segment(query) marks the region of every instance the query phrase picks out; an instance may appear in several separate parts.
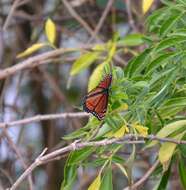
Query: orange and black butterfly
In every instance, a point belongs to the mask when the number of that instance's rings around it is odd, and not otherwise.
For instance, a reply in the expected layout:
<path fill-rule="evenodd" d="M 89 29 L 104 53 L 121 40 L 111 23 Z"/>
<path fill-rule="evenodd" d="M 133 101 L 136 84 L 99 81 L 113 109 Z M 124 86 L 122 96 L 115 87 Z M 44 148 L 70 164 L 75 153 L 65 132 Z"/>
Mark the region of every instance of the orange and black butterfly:
<path fill-rule="evenodd" d="M 84 97 L 83 104 L 83 108 L 86 112 L 91 113 L 95 116 L 100 120 L 102 120 L 105 116 L 107 110 L 108 102 L 109 92 L 109 88 L 111 84 L 112 80 L 112 76 L 113 75 L 109 74 L 105 76 L 103 80 L 99 83 L 97 87 L 92 90 Z"/>

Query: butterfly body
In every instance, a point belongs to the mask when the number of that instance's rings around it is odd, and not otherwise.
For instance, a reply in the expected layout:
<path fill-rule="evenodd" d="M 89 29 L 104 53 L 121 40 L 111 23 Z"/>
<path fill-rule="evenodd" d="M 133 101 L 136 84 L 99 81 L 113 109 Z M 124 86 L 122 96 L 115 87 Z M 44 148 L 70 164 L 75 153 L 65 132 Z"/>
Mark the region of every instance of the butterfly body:
<path fill-rule="evenodd" d="M 109 88 L 111 84 L 112 80 L 112 75 L 108 74 L 110 75 L 106 75 L 103 80 L 99 83 L 97 87 L 92 90 L 84 97 L 83 104 L 83 109 L 87 112 L 92 114 L 100 120 L 104 119 L 107 110 L 108 102 L 109 92 Z"/>

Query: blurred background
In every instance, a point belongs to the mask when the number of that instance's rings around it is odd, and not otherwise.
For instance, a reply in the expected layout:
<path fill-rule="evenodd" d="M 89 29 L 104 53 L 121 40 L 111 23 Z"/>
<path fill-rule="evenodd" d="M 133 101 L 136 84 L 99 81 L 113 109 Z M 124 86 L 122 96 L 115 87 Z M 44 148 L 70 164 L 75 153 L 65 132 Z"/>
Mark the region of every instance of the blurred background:
<path fill-rule="evenodd" d="M 67 0 L 63 1 L 59 0 L 0 0 L 0 70 L 21 62 L 16 59 L 16 55 L 35 43 L 38 42 L 46 41 L 44 33 L 44 23 L 50 17 L 56 25 L 57 29 L 57 35 L 56 46 L 66 48 L 77 48 L 83 45 L 106 42 L 111 39 L 114 33 L 118 32 L 122 38 L 127 34 L 134 33 L 145 33 L 145 17 L 152 11 L 162 6 L 159 0 L 155 1 L 148 14 L 144 16 L 142 12 L 141 0 Z M 75 112 L 80 105 L 83 97 L 87 91 L 87 85 L 89 76 L 95 67 L 97 63 L 93 64 L 90 68 L 73 77 L 69 78 L 69 72 L 71 67 L 75 60 L 79 57 L 80 53 L 65 54 L 51 61 L 47 64 L 18 72 L 14 75 L 0 81 L 0 118 L 1 122 L 6 122 L 34 116 L 40 114 Z M 24 165 L 17 156 L 14 149 L 10 145 L 10 141 L 19 148 L 19 152 L 24 160 L 27 166 L 32 163 L 45 147 L 49 147 L 49 152 L 54 150 L 59 147 L 63 146 L 66 142 L 62 141 L 61 137 L 85 125 L 88 119 L 67 118 L 48 121 L 43 121 L 22 126 L 16 126 L 8 129 L 8 134 L 4 135 L 2 129 L 0 140 L 0 189 L 4 189 L 10 186 L 20 175 L 24 170 Z M 66 157 L 65 158 L 40 167 L 33 172 L 34 189 L 59 190 L 63 177 L 63 170 Z M 96 172 L 92 168 L 84 171 L 79 168 L 75 189 L 80 190 L 86 189 L 90 182 L 95 178 Z M 137 179 L 150 167 L 148 155 L 138 153 L 140 158 L 135 167 L 134 177 Z M 117 171 L 114 174 L 114 187 L 119 190 L 128 183 L 122 174 Z M 129 52 L 122 51 L 114 62 L 116 65 L 124 67 L 131 56 Z M 28 189 L 28 181 L 26 179 L 18 189 Z M 49 48 L 44 48 L 36 54 L 52 50 Z M 8 15 L 12 15 L 11 16 L 8 26 L 5 26 Z M 144 189 L 149 187 L 154 180 L 149 180 Z M 140 52 L 145 47 L 138 47 L 135 50 Z M 130 148 L 128 152 L 120 153 L 127 156 L 130 152 Z M 16 9 L 12 9 L 16 1 L 17 3 Z M 70 81 L 70 87 L 67 89 L 67 85 Z"/>

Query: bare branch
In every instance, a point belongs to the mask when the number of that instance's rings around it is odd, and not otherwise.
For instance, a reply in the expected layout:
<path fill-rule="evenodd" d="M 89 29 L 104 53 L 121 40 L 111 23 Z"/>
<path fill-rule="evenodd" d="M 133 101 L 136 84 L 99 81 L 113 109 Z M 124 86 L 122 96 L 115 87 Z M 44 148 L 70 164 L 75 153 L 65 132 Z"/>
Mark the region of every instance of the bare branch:
<path fill-rule="evenodd" d="M 93 36 L 94 34 L 94 33 L 92 29 L 79 15 L 72 7 L 67 0 L 62 0 L 63 4 L 65 5 L 72 17 L 74 17 L 87 31 L 87 32 Z"/>
<path fill-rule="evenodd" d="M 20 161 L 24 169 L 28 169 L 26 168 L 28 167 L 23 158 L 19 150 L 14 143 L 8 133 L 5 127 L 3 130 L 3 133 L 7 140 L 9 145 L 15 153 L 17 156 L 17 157 Z M 31 174 L 28 175 L 28 179 L 29 189 L 32 190 L 33 190 L 33 183 Z"/>
<path fill-rule="evenodd" d="M 138 187 L 142 185 L 150 176 L 154 170 L 155 170 L 159 163 L 159 160 L 157 160 L 145 174 L 142 178 L 135 183 L 130 187 L 127 187 L 122 190 L 134 190 Z"/>
<path fill-rule="evenodd" d="M 88 43 L 92 41 L 96 36 L 101 28 L 103 24 L 105 19 L 106 19 L 107 15 L 109 12 L 114 2 L 114 0 L 109 0 L 105 9 L 96 27 L 89 41 L 88 42 Z"/>
<path fill-rule="evenodd" d="M 51 120 L 63 118 L 63 119 L 75 117 L 73 118 L 80 118 L 89 116 L 89 114 L 85 112 L 76 112 L 74 113 L 65 113 L 51 114 L 41 115 L 37 115 L 32 117 L 19 120 L 15 121 L 0 123 L 0 128 L 9 127 L 20 125 L 24 125 L 30 123 L 37 122 L 45 120 Z"/>
<path fill-rule="evenodd" d="M 3 31 L 6 31 L 10 23 L 11 19 L 12 18 L 14 13 L 20 2 L 20 0 L 15 0 L 11 8 L 7 17 L 3 26 Z"/>
<path fill-rule="evenodd" d="M 128 134 L 130 135 L 125 135 L 124 138 L 120 139 L 112 138 L 114 139 L 105 139 L 100 141 L 82 142 L 76 141 L 71 144 L 67 146 L 54 151 L 43 156 L 40 155 L 38 158 L 36 158 L 35 162 L 32 164 L 30 166 L 17 180 L 12 186 L 10 189 L 11 190 L 15 190 L 20 184 L 34 169 L 40 165 L 53 161 L 59 158 L 60 158 L 60 156 L 71 151 L 73 151 L 81 149 L 85 147 L 94 147 L 105 146 L 111 144 L 143 144 L 146 142 L 143 140 L 132 140 L 137 138 L 142 139 L 147 139 L 158 140 L 164 142 L 170 142 L 178 144 L 186 144 L 186 141 L 176 141 L 175 139 L 165 138 L 161 138 L 154 136 L 150 135 L 146 137 L 144 137 L 140 135 Z M 158 164 L 158 162 L 155 162 L 157 163 L 153 166 L 151 168 L 148 172 L 144 177 L 137 185 L 139 185 L 147 179 L 148 177 L 153 171 Z"/>

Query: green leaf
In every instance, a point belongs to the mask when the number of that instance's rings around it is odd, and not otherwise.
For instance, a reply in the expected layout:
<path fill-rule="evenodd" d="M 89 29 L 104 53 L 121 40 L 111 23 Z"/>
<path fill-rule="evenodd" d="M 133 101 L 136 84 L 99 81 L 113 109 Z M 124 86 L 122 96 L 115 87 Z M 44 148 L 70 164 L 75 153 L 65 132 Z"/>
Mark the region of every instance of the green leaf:
<path fill-rule="evenodd" d="M 183 158 L 180 158 L 179 161 L 178 165 L 180 180 L 182 184 L 184 190 L 185 188 L 186 190 L 186 166 Z"/>
<path fill-rule="evenodd" d="M 78 164 L 84 160 L 94 151 L 94 146 L 93 148 L 91 147 L 86 147 L 80 150 L 77 150 L 72 153 L 70 158 L 68 162 L 69 165 L 76 164 Z"/>
<path fill-rule="evenodd" d="M 136 74 L 137 73 L 138 73 L 143 70 L 147 63 L 148 62 L 146 62 L 149 57 L 150 57 L 150 53 L 151 49 L 146 49 L 145 51 L 130 61 L 130 62 L 127 66 L 126 70 L 125 71 L 128 77 L 135 76 Z"/>
<path fill-rule="evenodd" d="M 115 155 L 113 156 L 112 157 L 112 162 L 120 164 L 124 164 L 125 162 L 124 158 L 120 157 L 122 156 Z"/>
<path fill-rule="evenodd" d="M 100 53 L 96 52 L 88 52 L 88 53 L 81 55 L 75 62 L 72 66 L 70 73 L 71 76 L 78 74 L 78 73 L 91 65 L 98 57 Z"/>
<path fill-rule="evenodd" d="M 127 171 L 127 175 L 129 183 L 130 185 L 132 182 L 132 169 L 134 165 L 134 163 L 136 152 L 136 147 L 134 143 L 132 147 L 132 152 L 125 164 L 127 166 L 126 171 Z"/>
<path fill-rule="evenodd" d="M 168 170 L 165 172 L 164 173 L 157 188 L 154 189 L 159 190 L 166 190 L 167 184 L 168 184 L 168 180 L 170 176 L 171 170 L 171 165 L 170 165 Z"/>
<path fill-rule="evenodd" d="M 51 19 L 48 19 L 45 24 L 45 32 L 49 42 L 54 45 L 56 37 L 56 27 L 54 23 Z"/>
<path fill-rule="evenodd" d="M 161 110 L 163 108 L 167 108 L 178 107 L 182 107 L 186 106 L 186 97 L 178 97 L 174 98 L 171 98 L 166 101 L 162 106 L 160 109 Z"/>
<path fill-rule="evenodd" d="M 108 168 L 105 172 L 101 182 L 101 185 L 99 190 L 113 190 L 112 177 L 112 172 L 111 168 Z"/>
<path fill-rule="evenodd" d="M 186 38 L 183 36 L 178 36 L 180 37 L 176 36 L 178 37 L 174 37 L 166 38 L 166 39 L 161 41 L 153 51 L 155 51 L 157 53 L 167 48 L 173 47 L 177 44 L 178 44 L 182 43 L 186 41 Z"/>
<path fill-rule="evenodd" d="M 162 36 L 166 36 L 168 33 L 169 32 L 171 31 L 173 27 L 183 15 L 184 14 L 177 11 L 177 13 L 169 17 L 162 25 L 160 29 L 160 35 Z"/>
<path fill-rule="evenodd" d="M 99 190 L 100 189 L 101 181 L 101 174 L 99 174 L 92 183 L 89 187 L 88 190 Z"/>
<path fill-rule="evenodd" d="M 140 34 L 136 34 L 138 33 L 134 34 L 130 34 L 126 36 L 125 37 L 120 39 L 117 43 L 118 45 L 129 46 L 136 46 L 140 45 L 144 43 L 144 35 Z"/>
<path fill-rule="evenodd" d="M 77 175 L 77 165 L 74 165 L 70 166 L 69 167 L 68 162 L 71 156 L 71 154 L 70 154 L 67 161 L 66 162 L 64 172 L 64 179 L 62 184 L 60 190 L 71 190 L 72 188 L 72 186 Z"/>
<path fill-rule="evenodd" d="M 147 71 L 146 69 L 147 75 L 152 73 L 152 71 L 153 71 L 157 68 L 163 64 L 161 63 L 164 63 L 168 61 L 169 59 L 174 57 L 180 54 L 181 53 L 177 54 L 179 53 L 168 52 L 170 53 L 165 53 L 162 55 L 161 55 L 152 61 L 148 66 Z"/>

